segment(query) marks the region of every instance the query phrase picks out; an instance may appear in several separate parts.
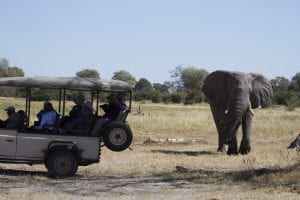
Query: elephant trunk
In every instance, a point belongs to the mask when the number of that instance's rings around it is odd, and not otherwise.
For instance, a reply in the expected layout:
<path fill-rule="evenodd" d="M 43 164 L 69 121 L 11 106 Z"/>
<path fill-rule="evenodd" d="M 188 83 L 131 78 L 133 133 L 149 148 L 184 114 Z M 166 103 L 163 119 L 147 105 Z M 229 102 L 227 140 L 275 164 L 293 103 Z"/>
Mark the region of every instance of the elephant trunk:
<path fill-rule="evenodd" d="M 235 137 L 235 135 L 240 124 L 241 124 L 242 118 L 246 111 L 251 108 L 250 103 L 247 103 L 249 102 L 244 100 L 248 98 L 243 95 L 238 95 L 235 99 L 235 101 L 232 101 L 230 105 L 229 106 L 227 116 L 227 121 L 224 132 L 225 138 L 223 139 L 225 139 L 224 143 L 227 144 L 229 144 L 233 137 Z"/>

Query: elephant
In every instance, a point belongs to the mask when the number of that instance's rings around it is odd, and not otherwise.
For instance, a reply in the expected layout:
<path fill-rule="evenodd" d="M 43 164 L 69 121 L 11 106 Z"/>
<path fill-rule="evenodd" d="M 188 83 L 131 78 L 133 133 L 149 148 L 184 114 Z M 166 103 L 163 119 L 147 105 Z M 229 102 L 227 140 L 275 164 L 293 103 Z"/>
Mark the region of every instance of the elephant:
<path fill-rule="evenodd" d="M 218 70 L 209 74 L 205 79 L 202 89 L 210 106 L 218 134 L 218 147 L 217 151 L 225 151 L 225 145 L 228 145 L 227 155 L 236 155 L 239 153 L 243 155 L 247 154 L 251 151 L 250 140 L 252 119 L 254 115 L 253 109 L 257 108 L 260 106 L 266 106 L 272 97 L 273 93 L 273 87 L 271 83 L 267 78 L 260 74 L 252 73 L 234 72 Z M 239 149 L 238 151 L 237 138 L 237 132 L 240 125 L 242 125 L 242 130 L 243 134 Z"/>

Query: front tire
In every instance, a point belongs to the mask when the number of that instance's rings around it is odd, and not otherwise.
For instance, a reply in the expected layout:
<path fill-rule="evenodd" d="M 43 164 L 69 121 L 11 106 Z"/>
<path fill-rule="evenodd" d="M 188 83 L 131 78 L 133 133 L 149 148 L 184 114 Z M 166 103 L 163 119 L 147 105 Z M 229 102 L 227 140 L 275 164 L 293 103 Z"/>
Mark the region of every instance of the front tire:
<path fill-rule="evenodd" d="M 132 132 L 129 126 L 123 122 L 111 122 L 113 123 L 109 123 L 105 128 L 103 138 L 105 146 L 111 150 L 117 152 L 122 151 L 128 148 L 130 145 L 132 141 L 133 135 L 132 137 Z"/>
<path fill-rule="evenodd" d="M 69 151 L 56 151 L 52 153 L 47 161 L 46 168 L 47 166 L 48 171 L 50 174 L 51 175 L 58 178 L 64 178 L 74 176 L 77 171 L 78 167 L 78 163 L 74 153 L 73 153 Z"/>

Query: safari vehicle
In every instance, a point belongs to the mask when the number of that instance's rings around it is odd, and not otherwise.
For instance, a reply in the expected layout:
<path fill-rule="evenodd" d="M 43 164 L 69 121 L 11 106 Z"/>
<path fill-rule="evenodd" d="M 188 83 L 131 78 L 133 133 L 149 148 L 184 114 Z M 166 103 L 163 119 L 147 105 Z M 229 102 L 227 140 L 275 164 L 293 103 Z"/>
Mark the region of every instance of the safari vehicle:
<path fill-rule="evenodd" d="M 0 162 L 6 163 L 44 164 L 50 174 L 56 177 L 61 178 L 72 176 L 76 173 L 78 166 L 85 166 L 94 163 L 98 163 L 100 160 L 101 147 L 105 146 L 114 151 L 122 151 L 128 148 L 132 141 L 132 133 L 130 127 L 126 121 L 127 116 L 130 111 L 132 95 L 131 90 L 131 85 L 123 81 L 73 77 L 74 78 L 50 77 L 12 77 L 8 78 L 0 78 L 0 86 L 8 86 L 20 88 L 24 88 L 26 93 L 25 112 L 26 115 L 23 126 L 16 130 L 4 128 L 0 128 Z M 46 130 L 41 130 L 37 131 L 30 128 L 30 114 L 32 91 L 35 88 L 39 88 L 52 90 L 56 90 L 58 94 L 58 112 L 64 118 L 66 110 L 66 92 L 83 91 L 86 93 L 90 93 L 92 105 L 96 105 L 96 109 L 95 114 L 87 126 L 80 130 L 76 130 L 70 133 L 61 133 L 58 128 L 52 131 Z M 104 132 L 100 133 L 99 136 L 92 136 L 89 134 L 95 124 L 95 120 L 98 116 L 99 101 L 102 93 L 113 93 L 124 93 L 129 98 L 129 105 L 126 109 L 122 110 L 116 119 L 110 122 L 103 127 Z"/>

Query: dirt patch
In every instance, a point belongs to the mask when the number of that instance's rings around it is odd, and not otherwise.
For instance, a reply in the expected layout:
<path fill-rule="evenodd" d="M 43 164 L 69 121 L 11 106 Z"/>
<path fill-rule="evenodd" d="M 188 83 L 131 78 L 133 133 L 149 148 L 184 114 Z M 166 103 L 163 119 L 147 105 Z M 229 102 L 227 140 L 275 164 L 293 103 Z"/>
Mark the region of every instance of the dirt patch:
<path fill-rule="evenodd" d="M 30 199 L 38 199 L 42 197 L 48 199 L 142 199 L 228 199 L 234 197 L 234 199 L 295 199 L 299 198 L 300 192 L 299 178 L 300 170 L 300 164 L 282 168 L 266 168 L 235 171 L 218 171 L 211 169 L 189 169 L 179 166 L 171 173 L 160 173 L 149 176 L 94 176 L 78 175 L 72 178 L 64 179 L 53 179 L 48 177 L 48 173 L 41 171 L 12 170 L 0 169 L 0 199 L 17 199 L 21 198 Z"/>

